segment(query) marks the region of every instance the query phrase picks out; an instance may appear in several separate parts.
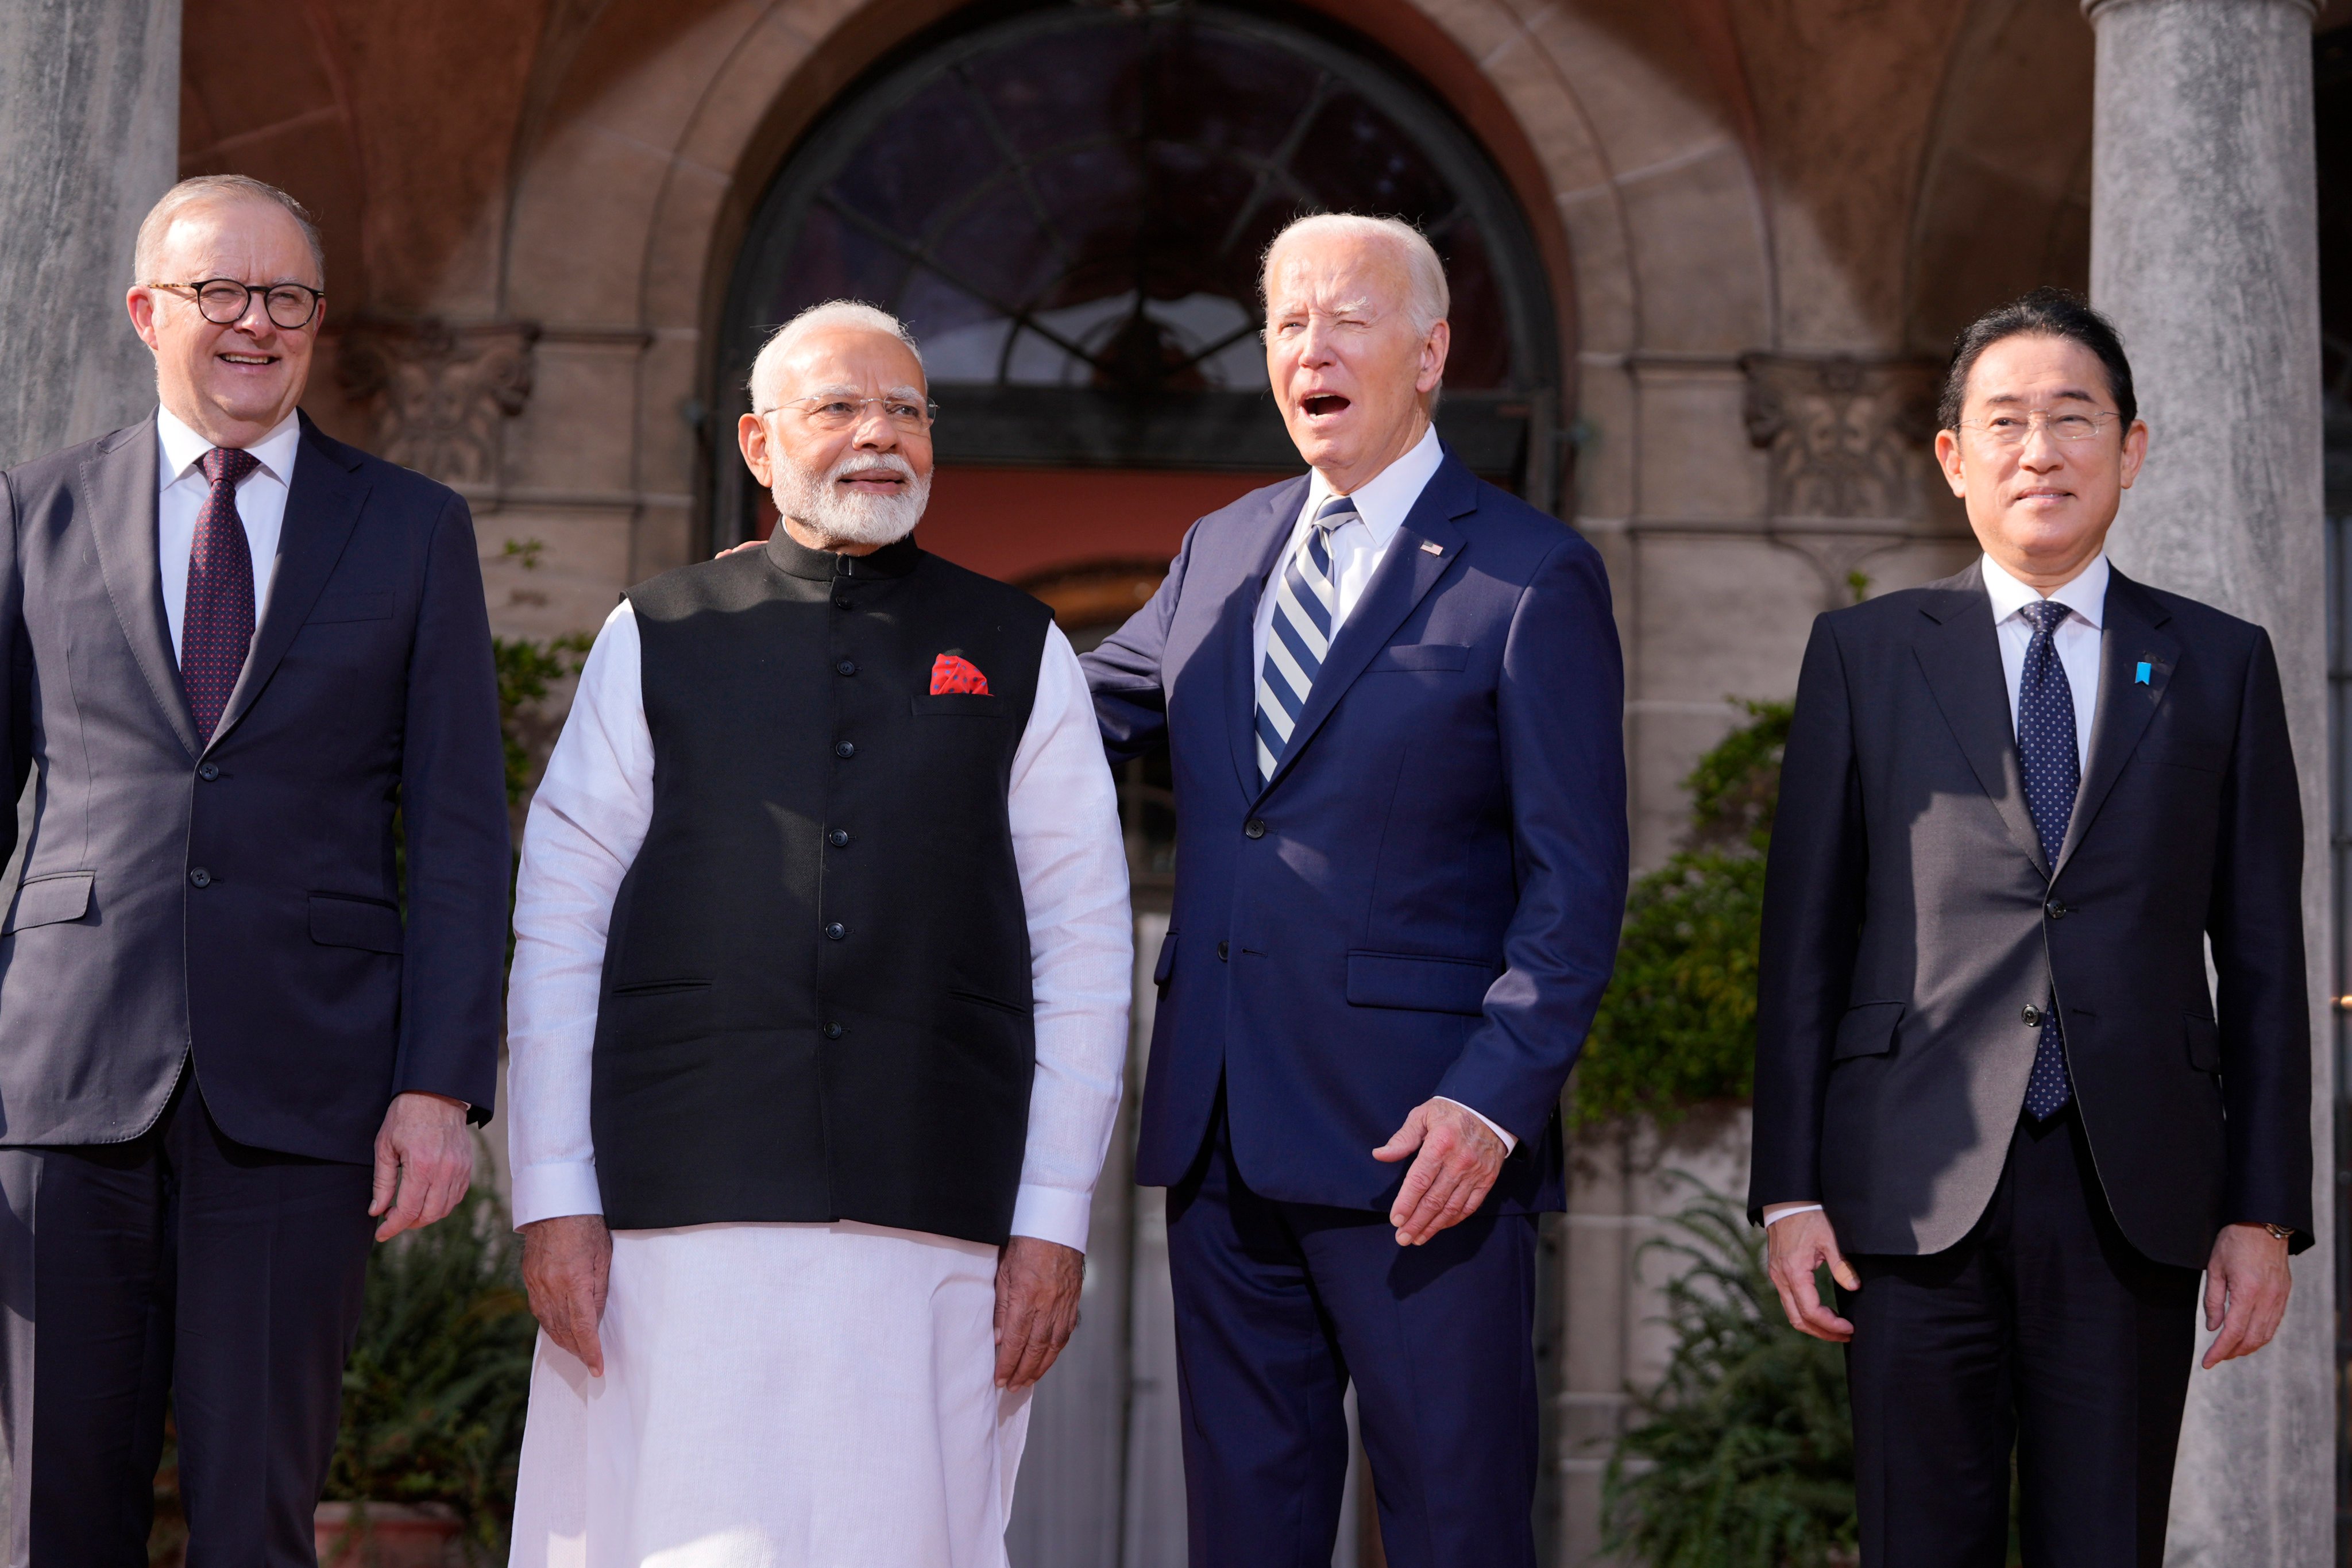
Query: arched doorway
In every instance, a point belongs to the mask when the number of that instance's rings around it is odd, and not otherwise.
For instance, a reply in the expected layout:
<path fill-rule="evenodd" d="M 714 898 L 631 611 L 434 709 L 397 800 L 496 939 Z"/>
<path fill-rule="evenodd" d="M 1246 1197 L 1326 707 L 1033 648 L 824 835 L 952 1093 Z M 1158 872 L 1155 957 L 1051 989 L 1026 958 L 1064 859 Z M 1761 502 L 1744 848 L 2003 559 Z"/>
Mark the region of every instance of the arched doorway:
<path fill-rule="evenodd" d="M 1504 176 L 1454 113 L 1403 65 L 1311 12 L 1241 5 L 976 5 L 894 51 L 835 99 L 786 158 L 756 208 L 731 277 L 711 373 L 713 543 L 765 534 L 774 518 L 730 448 L 751 358 L 774 325 L 821 299 L 863 298 L 904 318 L 922 343 L 937 404 L 939 473 L 920 535 L 926 548 L 1037 592 L 1082 648 L 1101 639 L 1150 595 L 1191 521 L 1299 465 L 1265 384 L 1256 275 L 1265 242 L 1297 213 L 1335 209 L 1394 214 L 1421 224 L 1448 264 L 1454 344 L 1437 417 L 1442 435 L 1473 469 L 1550 508 L 1559 500 L 1559 332 L 1544 263 Z M 1037 1397 L 1010 1542 L 1020 1568 L 1172 1568 L 1184 1561 L 1183 1505 L 1160 1194 L 1138 1194 L 1128 1178 L 1131 1095 L 1097 1199 L 1083 1327 Z M 1147 964 L 1166 928 L 1172 859 L 1166 768 L 1144 763 L 1121 779 L 1140 953 Z M 1129 1083 L 1139 1084 L 1152 992 L 1140 984 Z M 1365 1510 L 1344 1522 L 1339 1562 L 1358 1568 Z"/>
<path fill-rule="evenodd" d="M 834 296 L 866 299 L 905 318 L 923 342 L 942 414 L 937 436 L 941 473 L 925 542 L 979 569 L 1014 578 L 1103 559 L 1167 558 L 1184 522 L 1297 463 L 1265 387 L 1255 279 L 1263 245 L 1293 215 L 1318 209 L 1394 213 L 1422 224 L 1446 260 L 1454 292 L 1454 342 L 1440 429 L 1471 468 L 1550 507 L 1558 498 L 1558 334 L 1543 268 L 1524 217 L 1495 164 L 1448 109 L 1401 66 L 1314 15 L 1206 4 L 1179 7 L 979 7 L 900 50 L 843 94 L 785 162 L 756 211 L 731 281 L 714 370 L 713 408 L 739 409 L 751 359 L 767 331 L 807 304 Z M 712 463 L 714 543 L 760 532 L 763 501 L 732 461 Z"/>

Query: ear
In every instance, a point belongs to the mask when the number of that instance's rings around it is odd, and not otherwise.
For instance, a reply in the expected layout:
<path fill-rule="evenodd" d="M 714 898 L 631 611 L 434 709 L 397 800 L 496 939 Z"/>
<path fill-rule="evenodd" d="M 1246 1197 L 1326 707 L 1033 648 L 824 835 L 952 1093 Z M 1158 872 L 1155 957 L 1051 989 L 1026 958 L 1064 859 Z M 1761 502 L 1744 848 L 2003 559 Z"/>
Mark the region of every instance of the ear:
<path fill-rule="evenodd" d="M 1964 500 L 1967 493 L 1964 474 L 1962 451 L 1957 431 L 1944 428 L 1936 434 L 1934 447 L 1936 459 L 1953 494 Z"/>
<path fill-rule="evenodd" d="M 2131 488 L 2147 455 L 2148 432 L 2144 421 L 2135 418 L 2125 435 L 2122 446 L 2120 480 L 2123 489 Z"/>
<path fill-rule="evenodd" d="M 769 447 L 767 430 L 763 420 L 757 415 L 747 413 L 740 416 L 738 427 L 739 446 L 748 468 L 763 489 L 772 489 L 773 484 L 772 457 Z"/>
<path fill-rule="evenodd" d="M 1415 383 L 1417 392 L 1425 396 L 1435 391 L 1442 382 L 1444 366 L 1450 346 L 1450 322 L 1441 320 L 1433 325 L 1422 348 Z"/>
<path fill-rule="evenodd" d="M 135 331 L 142 342 L 152 352 L 158 350 L 158 338 L 153 321 L 157 303 L 153 291 L 142 285 L 134 285 L 126 293 L 126 307 Z"/>

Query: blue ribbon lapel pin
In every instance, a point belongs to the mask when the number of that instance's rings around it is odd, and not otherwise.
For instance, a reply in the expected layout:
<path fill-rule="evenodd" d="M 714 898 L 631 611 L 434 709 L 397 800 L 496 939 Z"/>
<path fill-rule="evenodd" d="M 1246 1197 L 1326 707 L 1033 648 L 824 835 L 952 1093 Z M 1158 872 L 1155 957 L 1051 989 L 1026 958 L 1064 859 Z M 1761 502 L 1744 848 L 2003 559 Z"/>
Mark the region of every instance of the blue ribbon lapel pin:
<path fill-rule="evenodd" d="M 2151 683 L 2152 666 L 2150 661 L 2141 660 L 2137 663 L 2135 680 L 2136 684 L 2146 686 Z"/>

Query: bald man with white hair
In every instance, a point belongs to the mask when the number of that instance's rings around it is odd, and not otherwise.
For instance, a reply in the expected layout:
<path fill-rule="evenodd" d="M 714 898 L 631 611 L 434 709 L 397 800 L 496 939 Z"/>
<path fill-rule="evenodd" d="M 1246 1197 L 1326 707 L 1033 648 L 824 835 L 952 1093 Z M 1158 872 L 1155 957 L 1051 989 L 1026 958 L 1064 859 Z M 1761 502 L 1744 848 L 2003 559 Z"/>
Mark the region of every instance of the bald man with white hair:
<path fill-rule="evenodd" d="M 602 628 L 529 818 L 517 895 L 509 1032 L 514 1209 L 540 1339 L 520 1467 L 511 1563 L 577 1568 L 999 1567 L 1032 1390 L 1076 1327 L 1093 1187 L 1109 1142 L 1126 1047 L 1132 942 L 1114 793 L 1076 658 L 1042 603 L 924 552 L 910 537 L 929 498 L 932 414 L 919 351 L 901 323 L 872 307 L 836 300 L 782 327 L 757 357 L 738 442 L 781 516 L 772 539 L 635 587 Z"/>
<path fill-rule="evenodd" d="M 1160 991 L 1138 1145 L 1137 1179 L 1165 1186 L 1194 1568 L 1321 1568 L 1329 1563 L 1349 1457 L 1343 1397 L 1353 1385 L 1389 1563 L 1398 1568 L 1530 1568 L 1538 1427 L 1532 1343 L 1537 1213 L 1563 1207 L 1559 1096 L 1612 966 L 1627 869 L 1620 657 L 1605 574 L 1596 551 L 1565 525 L 1475 478 L 1444 447 L 1430 421 L 1451 341 L 1444 267 L 1423 235 L 1392 218 L 1318 214 L 1287 226 L 1264 259 L 1270 387 L 1308 471 L 1199 520 L 1152 600 L 1085 662 L 1112 755 L 1169 751 L 1178 819 L 1174 914 L 1154 971 Z"/>

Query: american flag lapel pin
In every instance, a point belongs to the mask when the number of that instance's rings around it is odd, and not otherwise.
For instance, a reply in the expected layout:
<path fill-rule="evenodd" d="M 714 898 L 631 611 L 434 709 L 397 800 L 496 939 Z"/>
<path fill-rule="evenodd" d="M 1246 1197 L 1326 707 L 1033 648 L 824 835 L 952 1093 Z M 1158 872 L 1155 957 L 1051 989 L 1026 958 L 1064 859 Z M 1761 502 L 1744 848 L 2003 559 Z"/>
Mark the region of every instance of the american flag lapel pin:
<path fill-rule="evenodd" d="M 1443 555 L 1444 547 L 1433 541 L 1423 541 L 1420 546 L 1423 551 L 1433 555 Z"/>

